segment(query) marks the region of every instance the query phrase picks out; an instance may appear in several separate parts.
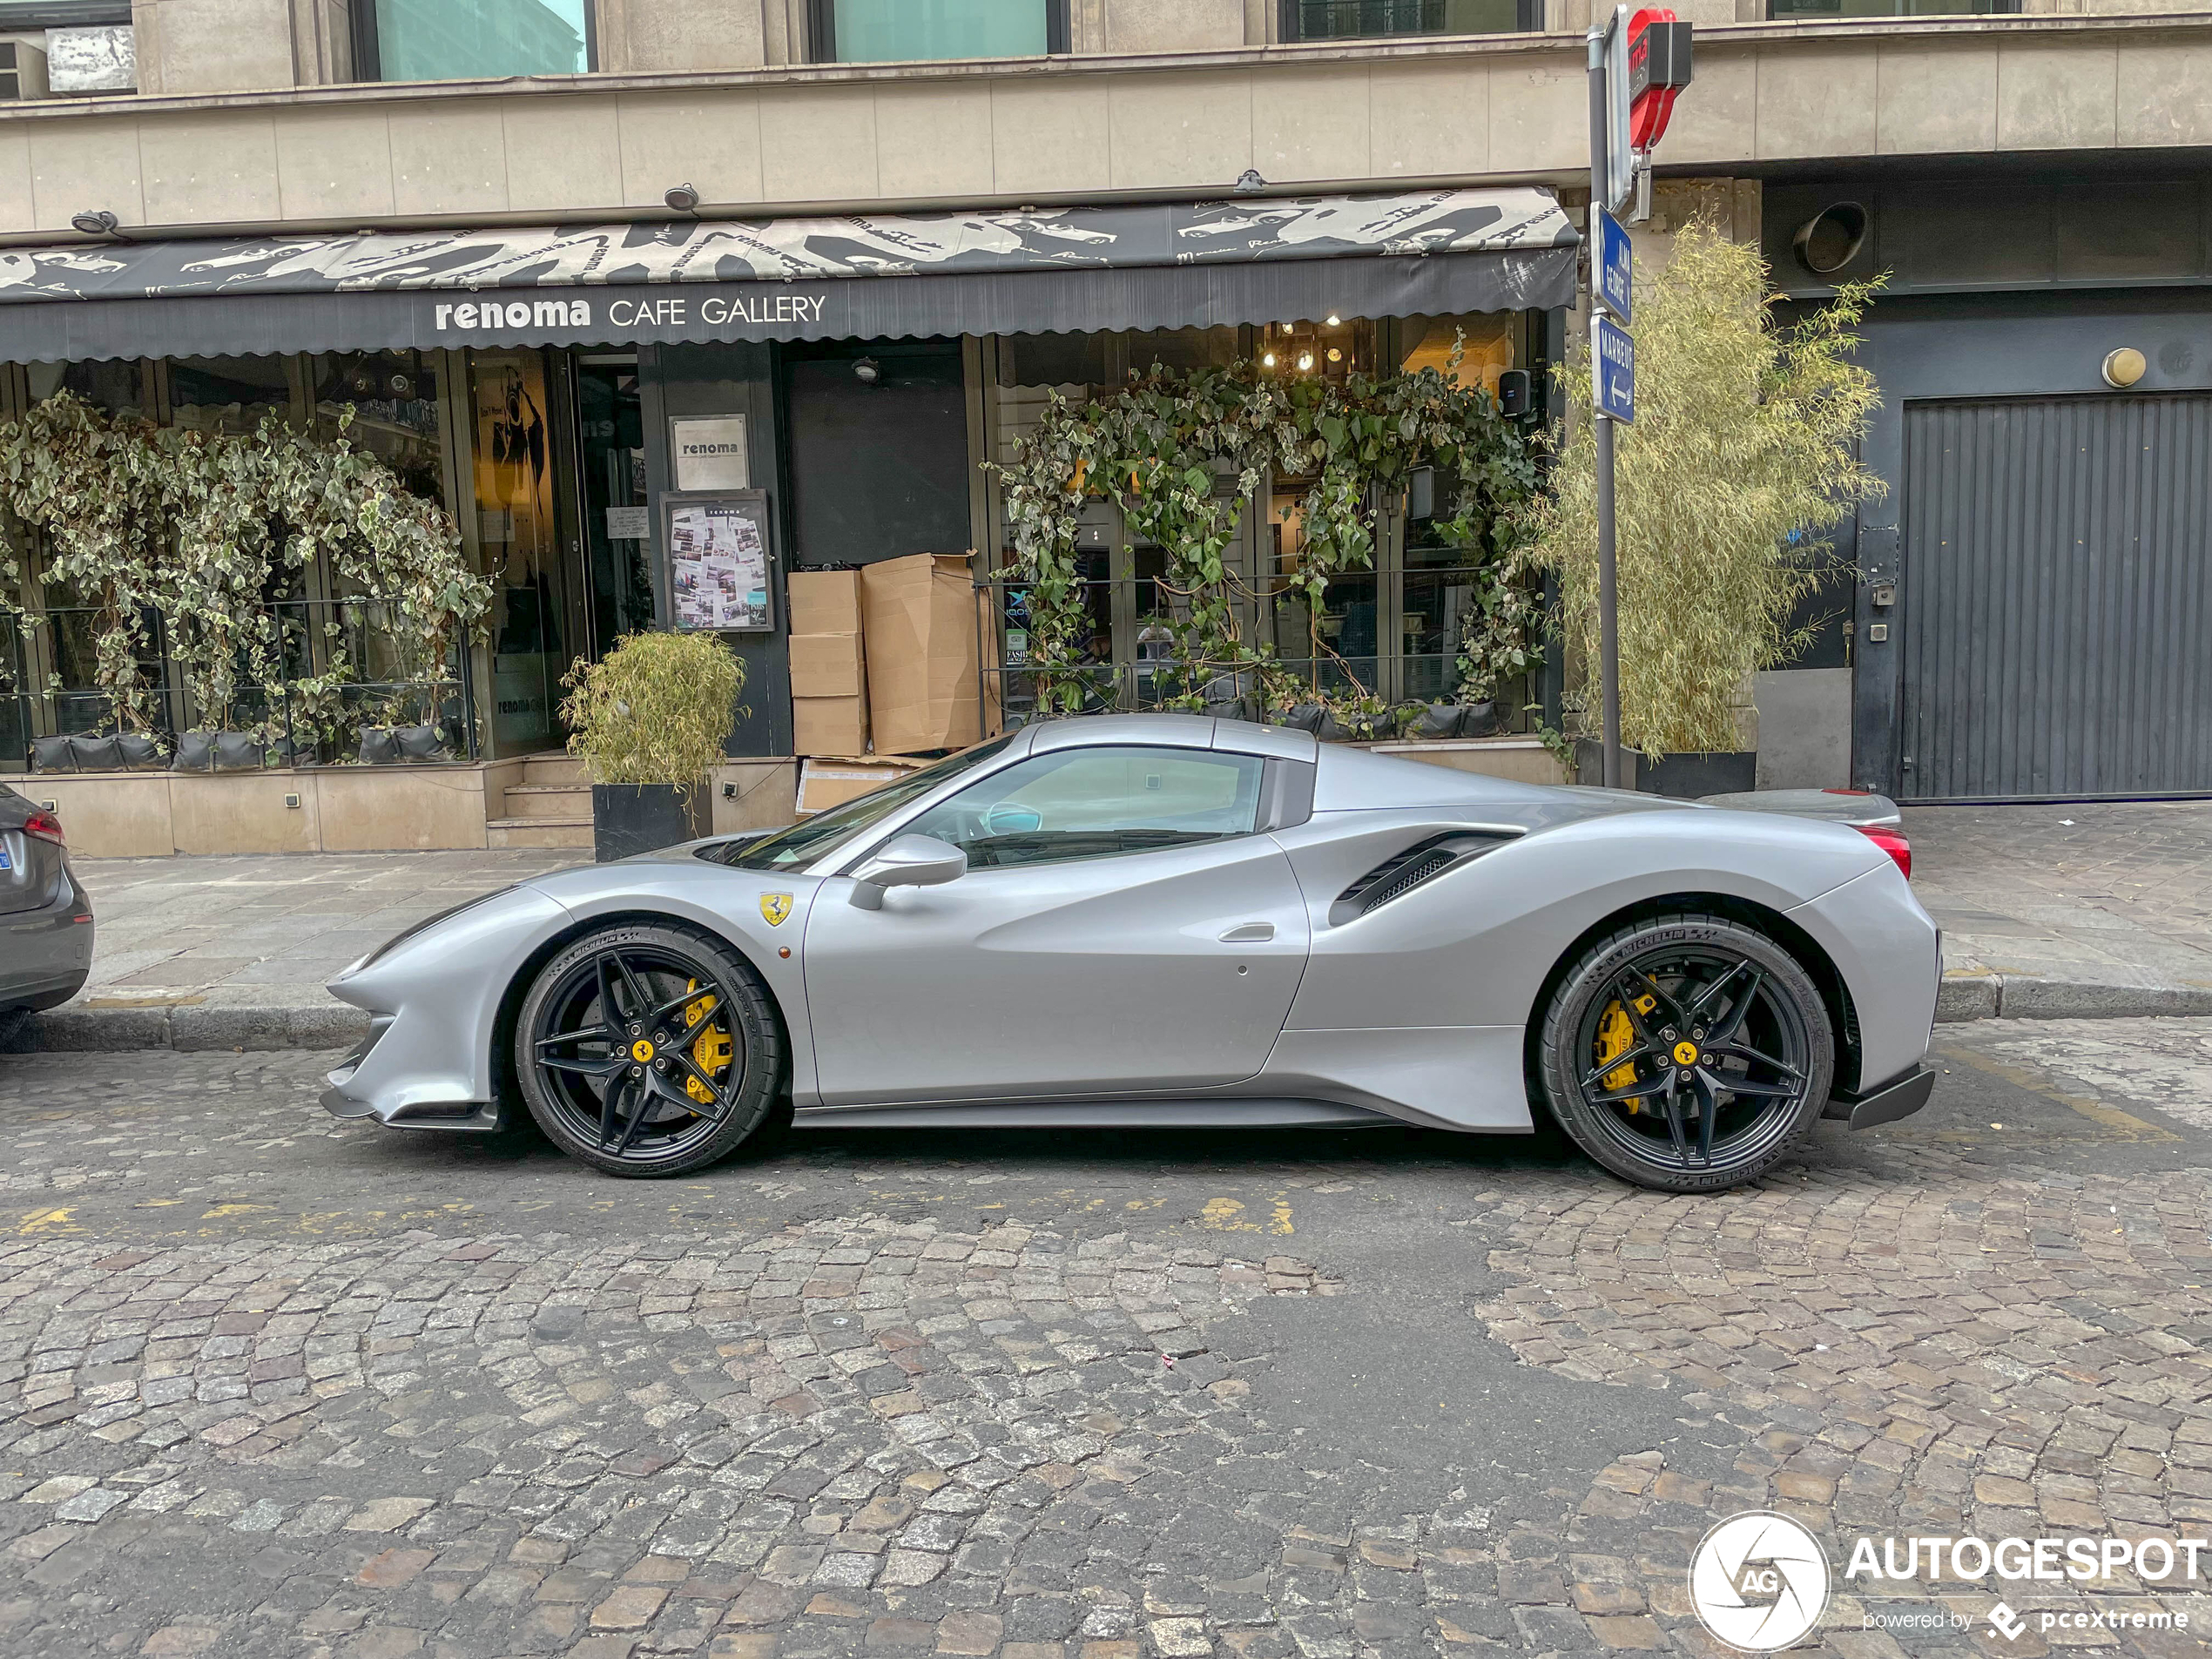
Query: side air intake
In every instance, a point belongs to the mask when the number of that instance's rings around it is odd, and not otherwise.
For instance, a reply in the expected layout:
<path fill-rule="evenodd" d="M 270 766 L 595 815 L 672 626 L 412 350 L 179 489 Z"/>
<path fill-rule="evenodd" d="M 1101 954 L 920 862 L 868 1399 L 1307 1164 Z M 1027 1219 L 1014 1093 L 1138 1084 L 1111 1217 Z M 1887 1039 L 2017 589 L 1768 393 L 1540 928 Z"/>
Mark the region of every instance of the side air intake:
<path fill-rule="evenodd" d="M 1341 893 L 1332 904 L 1328 917 L 1330 926 L 1341 926 L 1400 898 L 1455 867 L 1518 838 L 1505 833 L 1454 831 L 1432 837 L 1402 851 L 1365 873 Z"/>

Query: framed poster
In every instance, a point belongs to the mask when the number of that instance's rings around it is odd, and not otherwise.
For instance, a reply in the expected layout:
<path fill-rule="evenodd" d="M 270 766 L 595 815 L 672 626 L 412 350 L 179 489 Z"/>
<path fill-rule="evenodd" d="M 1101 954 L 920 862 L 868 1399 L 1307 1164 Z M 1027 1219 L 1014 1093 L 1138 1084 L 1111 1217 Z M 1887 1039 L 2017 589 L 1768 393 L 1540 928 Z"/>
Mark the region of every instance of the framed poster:
<path fill-rule="evenodd" d="M 745 491 L 709 497 L 671 498 L 665 504 L 674 624 L 678 630 L 772 632 L 777 628 L 767 506 L 764 492 Z"/>
<path fill-rule="evenodd" d="M 716 417 L 676 417 L 669 421 L 676 489 L 683 492 L 742 490 L 751 488 L 747 441 L 747 417 L 742 415 Z"/>

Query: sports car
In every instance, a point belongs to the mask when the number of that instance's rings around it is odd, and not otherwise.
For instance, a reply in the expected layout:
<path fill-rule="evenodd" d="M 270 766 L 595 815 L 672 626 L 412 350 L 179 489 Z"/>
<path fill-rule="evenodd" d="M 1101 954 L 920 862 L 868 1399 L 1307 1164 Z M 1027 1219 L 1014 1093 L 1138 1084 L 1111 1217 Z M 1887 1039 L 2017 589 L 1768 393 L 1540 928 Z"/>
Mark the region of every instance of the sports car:
<path fill-rule="evenodd" d="M 372 1016 L 368 1039 L 329 1078 L 328 1109 L 402 1129 L 497 1130 L 518 1103 L 567 1154 L 617 1177 L 679 1176 L 730 1153 L 786 1103 L 800 1126 L 1407 1124 L 1476 1133 L 1529 1133 L 1547 1113 L 1595 1160 L 1627 1180 L 1673 1192 L 1717 1190 L 1755 1177 L 1792 1151 L 1824 1115 L 1862 1127 L 1919 1109 L 1939 973 L 1939 939 L 1888 843 L 1854 826 L 1589 789 L 1525 786 L 1332 744 L 1298 732 L 1204 717 L 1135 714 L 1035 722 L 775 833 L 713 839 L 526 881 L 415 926 L 346 969 L 329 989 Z"/>

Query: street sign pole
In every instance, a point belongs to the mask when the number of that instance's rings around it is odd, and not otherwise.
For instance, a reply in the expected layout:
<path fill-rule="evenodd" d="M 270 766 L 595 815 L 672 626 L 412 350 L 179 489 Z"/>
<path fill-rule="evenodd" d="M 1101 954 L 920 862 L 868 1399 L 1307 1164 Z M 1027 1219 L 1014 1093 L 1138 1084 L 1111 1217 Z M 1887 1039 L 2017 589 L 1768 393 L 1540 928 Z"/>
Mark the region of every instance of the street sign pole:
<path fill-rule="evenodd" d="M 1618 641 L 1614 421 L 1598 407 L 1602 398 L 1594 395 L 1600 629 L 1601 733 L 1602 783 L 1608 788 L 1622 787 Z M 1606 28 L 1594 23 L 1588 35 L 1590 142 L 1590 207 L 1588 225 L 1592 268 L 1592 368 L 1594 394 L 1607 371 L 1596 351 L 1602 280 L 1599 273 L 1606 244 L 1603 220 L 1612 203 L 1612 95 L 1608 82 L 1608 37 L 1625 20 L 1625 7 Z"/>
<path fill-rule="evenodd" d="M 1635 421 L 1635 343 L 1628 330 L 1633 311 L 1633 254 L 1628 233 L 1614 216 L 1634 192 L 1652 148 L 1664 133 L 1676 98 L 1691 79 L 1692 28 L 1662 6 L 1630 12 L 1620 4 L 1602 24 L 1595 19 L 1588 35 L 1590 133 L 1590 207 L 1589 211 L 1590 334 L 1598 542 L 1602 779 L 1606 787 L 1623 787 L 1616 567 L 1615 460 L 1616 426 Z"/>

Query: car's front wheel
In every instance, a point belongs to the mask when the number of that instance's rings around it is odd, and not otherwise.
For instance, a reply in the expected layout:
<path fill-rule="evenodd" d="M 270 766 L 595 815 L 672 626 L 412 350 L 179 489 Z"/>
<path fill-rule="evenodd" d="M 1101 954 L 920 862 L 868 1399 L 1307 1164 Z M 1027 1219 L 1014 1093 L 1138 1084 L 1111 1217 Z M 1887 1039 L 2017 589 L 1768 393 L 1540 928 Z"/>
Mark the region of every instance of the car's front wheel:
<path fill-rule="evenodd" d="M 1540 1078 L 1556 1118 L 1581 1149 L 1607 1169 L 1642 1186 L 1673 1192 L 1713 1191 L 1756 1178 L 1783 1159 L 1817 1119 L 1828 1098 L 1834 1074 L 1834 1035 L 1817 989 L 1795 957 L 1762 933 L 1720 916 L 1687 914 L 1656 917 L 1623 927 L 1588 947 L 1568 968 L 1547 1008 L 1541 1037 Z"/>
<path fill-rule="evenodd" d="M 630 923 L 607 927 L 575 942 L 549 961 L 532 984 L 517 1019 L 513 1059 L 532 1118 L 568 1154 L 609 1174 L 637 1177 L 678 1176 L 727 1155 L 759 1127 L 780 1092 L 785 1057 L 782 1030 L 769 993 L 752 968 L 727 946 L 685 927 Z"/>

